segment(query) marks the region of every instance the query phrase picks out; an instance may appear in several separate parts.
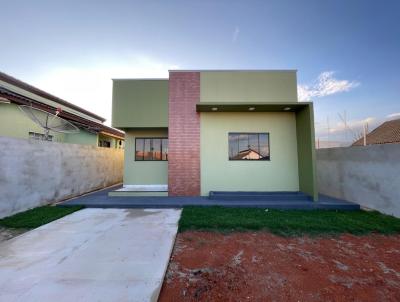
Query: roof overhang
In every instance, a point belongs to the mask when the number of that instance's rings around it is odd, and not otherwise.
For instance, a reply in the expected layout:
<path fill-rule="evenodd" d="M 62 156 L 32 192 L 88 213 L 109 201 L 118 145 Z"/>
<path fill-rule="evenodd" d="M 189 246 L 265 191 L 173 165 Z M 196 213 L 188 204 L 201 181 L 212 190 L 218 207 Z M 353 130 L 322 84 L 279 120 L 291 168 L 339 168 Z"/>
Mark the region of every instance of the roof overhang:
<path fill-rule="evenodd" d="M 52 103 L 56 103 L 56 107 L 60 106 L 64 106 L 64 109 L 69 109 L 78 112 L 78 114 L 86 115 L 88 117 L 98 121 L 99 122 L 105 122 L 106 119 L 84 109 L 78 106 L 68 102 L 53 95 L 35 87 L 22 81 L 15 78 L 4 73 L 0 72 L 0 80 L 2 83 L 3 88 L 10 90 L 15 93 L 20 94 L 22 93 L 17 91 L 14 89 L 19 89 L 25 92 L 23 94 L 26 97 L 33 98 L 25 93 L 29 93 L 34 95 L 35 100 L 42 103 L 46 101 Z M 51 105 L 50 103 L 46 105 Z"/>
<path fill-rule="evenodd" d="M 96 122 L 71 113 L 67 111 L 61 111 L 58 116 L 65 119 L 74 124 L 89 131 L 92 131 L 97 133 L 103 131 L 109 134 L 114 135 L 119 138 L 124 138 L 124 133 L 119 130 L 105 125 L 101 123 Z M 17 105 L 28 105 L 38 109 L 54 114 L 56 110 L 56 108 L 21 95 L 11 92 L 6 89 L 0 87 L 0 98 L 4 99 L 4 103 L 13 103 Z"/>
<path fill-rule="evenodd" d="M 105 136 L 107 136 L 117 139 L 124 140 L 124 134 L 122 133 L 119 135 L 115 135 L 115 131 L 114 134 L 106 131 L 102 131 L 99 133 Z"/>
<path fill-rule="evenodd" d="M 283 102 L 275 103 L 271 102 L 267 103 L 238 103 L 208 102 L 202 103 L 196 103 L 196 111 L 199 112 L 296 112 L 302 109 L 311 105 L 311 102 L 289 102 L 281 103 Z"/>

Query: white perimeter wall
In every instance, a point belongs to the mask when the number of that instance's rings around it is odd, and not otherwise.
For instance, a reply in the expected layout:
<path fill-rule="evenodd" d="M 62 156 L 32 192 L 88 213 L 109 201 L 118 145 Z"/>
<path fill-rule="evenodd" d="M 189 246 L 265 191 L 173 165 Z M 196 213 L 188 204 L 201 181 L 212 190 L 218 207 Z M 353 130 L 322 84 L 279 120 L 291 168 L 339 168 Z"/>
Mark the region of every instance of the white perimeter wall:
<path fill-rule="evenodd" d="M 319 192 L 331 196 L 344 199 L 358 203 L 362 206 L 378 210 L 384 213 L 400 217 L 400 144 L 386 144 L 384 145 L 373 145 L 362 147 L 334 148 L 317 150 L 317 171 Z"/>
<path fill-rule="evenodd" d="M 38 141 L 5 137 L 0 137 L 0 218 L 22 211 L 42 205 L 59 201 L 114 184 L 122 182 L 124 150 L 94 147 L 94 146 Z"/>

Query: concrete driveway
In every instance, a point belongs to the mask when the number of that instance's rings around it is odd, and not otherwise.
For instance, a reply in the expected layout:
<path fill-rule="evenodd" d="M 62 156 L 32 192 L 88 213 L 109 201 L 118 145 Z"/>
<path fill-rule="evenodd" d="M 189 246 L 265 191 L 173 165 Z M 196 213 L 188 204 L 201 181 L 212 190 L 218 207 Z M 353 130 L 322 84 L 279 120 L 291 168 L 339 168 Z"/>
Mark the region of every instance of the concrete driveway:
<path fill-rule="evenodd" d="M 153 210 L 129 209 L 84 209 L 0 244 L 0 301 L 156 301 L 164 278 L 177 230 L 177 224 L 181 211 L 173 209 Z"/>

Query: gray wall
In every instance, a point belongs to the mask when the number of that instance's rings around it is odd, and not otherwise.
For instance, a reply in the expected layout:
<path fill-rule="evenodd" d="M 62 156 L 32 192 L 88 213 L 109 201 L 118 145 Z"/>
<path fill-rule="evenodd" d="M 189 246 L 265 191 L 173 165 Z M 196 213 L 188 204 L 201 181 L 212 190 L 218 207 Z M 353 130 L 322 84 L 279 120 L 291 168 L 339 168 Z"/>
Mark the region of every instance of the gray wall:
<path fill-rule="evenodd" d="M 94 147 L 94 146 L 38 141 L 5 137 L 0 137 L 0 218 L 31 208 L 58 201 L 117 183 L 122 182 L 124 150 Z"/>
<path fill-rule="evenodd" d="M 383 145 L 373 145 L 362 147 L 334 148 L 330 149 L 321 149 L 317 150 L 317 169 L 319 192 L 323 194 L 356 202 L 363 206 L 374 209 L 384 213 L 400 217 L 400 144 L 387 144 Z"/>

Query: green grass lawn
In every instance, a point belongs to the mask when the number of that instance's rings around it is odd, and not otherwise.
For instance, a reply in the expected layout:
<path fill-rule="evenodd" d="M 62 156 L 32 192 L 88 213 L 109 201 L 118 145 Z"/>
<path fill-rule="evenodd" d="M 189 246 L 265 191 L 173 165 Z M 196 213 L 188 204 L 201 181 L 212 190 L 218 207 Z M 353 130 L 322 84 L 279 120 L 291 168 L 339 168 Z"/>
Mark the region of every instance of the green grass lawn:
<path fill-rule="evenodd" d="M 392 216 L 384 215 L 375 211 L 371 212 L 363 211 L 331 211 L 325 210 L 303 211 L 292 210 L 286 211 L 257 209 L 251 208 L 233 208 L 211 207 L 185 207 L 179 222 L 179 231 L 194 230 L 223 231 L 267 230 L 275 234 L 284 236 L 336 234 L 349 233 L 358 235 L 372 233 L 391 234 L 400 233 L 400 220 Z"/>
<path fill-rule="evenodd" d="M 42 225 L 50 222 L 72 213 L 78 210 L 82 209 L 82 206 L 62 207 L 50 206 L 42 206 L 23 212 L 1 219 L 0 220 L 0 226 L 11 228 L 22 228 L 26 229 L 31 228 L 36 228 Z"/>

